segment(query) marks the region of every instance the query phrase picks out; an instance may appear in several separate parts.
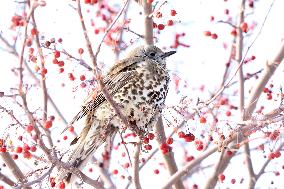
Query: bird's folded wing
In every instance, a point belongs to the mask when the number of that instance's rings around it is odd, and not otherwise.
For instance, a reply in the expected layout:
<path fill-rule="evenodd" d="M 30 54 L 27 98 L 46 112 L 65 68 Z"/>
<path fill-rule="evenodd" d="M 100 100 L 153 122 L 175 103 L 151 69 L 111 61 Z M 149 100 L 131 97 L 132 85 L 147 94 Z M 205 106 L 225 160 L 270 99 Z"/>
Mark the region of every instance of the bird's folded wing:
<path fill-rule="evenodd" d="M 110 95 L 112 96 L 121 88 L 132 79 L 136 77 L 139 74 L 135 71 L 126 71 L 128 72 L 123 72 L 119 73 L 115 76 L 111 78 L 110 77 L 106 77 L 104 80 L 105 87 L 106 87 Z M 88 100 L 85 105 L 83 105 L 81 110 L 80 111 L 73 119 L 70 123 L 71 124 L 72 124 L 88 114 L 88 112 L 92 112 L 98 107 L 106 100 L 103 93 L 101 92 L 100 91 L 94 99 L 92 94 L 91 96 L 91 100 Z"/>

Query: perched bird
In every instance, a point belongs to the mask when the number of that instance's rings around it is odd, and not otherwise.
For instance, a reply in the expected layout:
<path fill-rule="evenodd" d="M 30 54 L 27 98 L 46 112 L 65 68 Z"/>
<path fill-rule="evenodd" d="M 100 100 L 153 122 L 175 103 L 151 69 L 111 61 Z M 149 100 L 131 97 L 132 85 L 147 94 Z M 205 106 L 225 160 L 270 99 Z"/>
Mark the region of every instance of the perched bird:
<path fill-rule="evenodd" d="M 126 58 L 115 64 L 109 71 L 103 79 L 104 84 L 110 95 L 117 104 L 120 110 L 127 119 L 129 128 L 141 138 L 147 134 L 151 130 L 160 114 L 164 105 L 168 90 L 170 77 L 166 65 L 165 58 L 175 53 L 175 51 L 164 52 L 156 46 L 151 45 L 149 46 L 140 46 L 131 51 Z M 105 98 L 101 91 L 96 97 L 90 99 L 82 108 L 80 112 L 76 115 L 71 123 L 72 124 L 82 118 L 85 118 L 85 126 L 80 135 L 71 142 L 70 151 L 66 154 L 67 158 L 67 162 L 71 163 L 75 167 L 82 169 L 88 161 L 88 159 L 101 144 L 105 142 L 108 137 L 112 137 L 118 130 L 124 130 L 125 126 L 117 116 L 112 107 Z M 57 180 L 63 180 L 68 183 L 71 178 L 71 173 L 63 169 L 59 169 L 57 176 Z"/>

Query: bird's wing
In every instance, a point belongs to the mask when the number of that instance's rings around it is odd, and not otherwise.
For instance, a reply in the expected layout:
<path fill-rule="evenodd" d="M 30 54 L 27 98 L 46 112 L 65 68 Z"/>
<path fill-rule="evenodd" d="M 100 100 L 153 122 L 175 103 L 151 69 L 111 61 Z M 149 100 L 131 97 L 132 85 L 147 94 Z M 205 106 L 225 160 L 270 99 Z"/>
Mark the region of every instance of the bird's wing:
<path fill-rule="evenodd" d="M 122 71 L 115 76 L 113 77 L 106 77 L 104 80 L 105 86 L 107 89 L 110 95 L 112 96 L 122 87 L 132 79 L 138 75 L 136 71 L 128 71 L 124 72 Z M 80 111 L 73 119 L 70 123 L 71 124 L 75 123 L 77 121 L 88 114 L 88 112 L 93 112 L 98 107 L 106 100 L 103 93 L 101 92 L 99 92 L 95 98 L 91 97 L 91 100 L 87 101 L 85 105 L 83 105 L 81 110 Z"/>

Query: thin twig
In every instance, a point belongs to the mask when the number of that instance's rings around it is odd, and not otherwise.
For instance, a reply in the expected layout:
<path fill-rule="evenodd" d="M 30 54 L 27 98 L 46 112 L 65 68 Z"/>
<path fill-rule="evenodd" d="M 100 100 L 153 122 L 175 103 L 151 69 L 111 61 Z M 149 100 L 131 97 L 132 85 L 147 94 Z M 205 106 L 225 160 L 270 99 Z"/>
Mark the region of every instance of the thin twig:
<path fill-rule="evenodd" d="M 272 160 L 268 158 L 261 168 L 259 172 L 257 172 L 259 173 L 255 175 L 255 183 L 261 176 L 262 175 L 265 173 L 265 170 L 268 165 L 271 161 Z M 277 149 L 276 150 L 276 151 L 280 151 L 284 146 L 284 143 L 281 143 Z"/>
<path fill-rule="evenodd" d="M 34 180 L 30 182 L 24 183 L 16 187 L 13 188 L 15 189 L 20 189 L 25 187 L 29 187 L 33 185 L 41 182 L 48 176 L 49 176 L 52 171 L 54 167 L 53 165 L 52 167 L 50 167 L 48 171 L 45 173 L 41 175 L 41 176 Z"/>
<path fill-rule="evenodd" d="M 43 121 L 44 123 L 47 119 L 47 107 L 48 109 L 47 102 L 48 98 L 47 96 L 46 79 L 45 75 L 43 74 L 41 74 L 41 85 L 43 97 Z M 45 69 L 45 60 L 42 49 L 40 45 L 39 36 L 38 32 L 36 32 L 35 39 L 36 45 L 39 55 L 41 63 L 41 69 Z M 35 30 L 38 31 L 37 24 L 35 19 L 34 12 L 33 13 L 32 11 L 31 16 Z M 28 0 L 28 4 L 30 7 L 30 0 Z M 47 132 L 49 132 L 48 130 Z"/>
<path fill-rule="evenodd" d="M 55 110 L 55 111 L 58 115 L 60 118 L 64 123 L 66 125 L 68 124 L 65 118 L 53 100 L 49 94 L 47 94 L 48 99 L 50 103 Z M 8 42 L 0 33 L 0 38 L 3 43 L 8 47 L 9 52 L 20 59 L 20 55 L 19 54 L 14 47 L 10 44 Z M 33 72 L 30 68 L 26 60 L 24 60 L 24 65 L 27 70 L 32 77 L 38 85 L 40 85 L 40 81 Z"/>
<path fill-rule="evenodd" d="M 241 61 L 241 62 L 232 76 L 225 85 L 221 87 L 215 95 L 210 99 L 204 103 L 203 107 L 206 106 L 207 106 L 214 101 L 230 84 L 239 71 L 239 70 L 243 64 L 246 57 L 250 49 L 253 45 L 260 35 L 265 24 L 269 14 L 272 8 L 275 1 L 276 0 L 273 0 L 266 15 L 262 24 L 259 31 L 252 42 L 248 47 Z"/>

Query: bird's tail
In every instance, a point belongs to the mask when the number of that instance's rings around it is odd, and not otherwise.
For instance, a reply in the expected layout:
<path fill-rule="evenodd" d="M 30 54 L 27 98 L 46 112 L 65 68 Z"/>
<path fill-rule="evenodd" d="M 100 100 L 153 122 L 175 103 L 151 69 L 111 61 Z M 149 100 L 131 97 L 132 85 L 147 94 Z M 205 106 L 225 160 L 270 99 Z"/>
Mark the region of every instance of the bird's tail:
<path fill-rule="evenodd" d="M 100 121 L 96 121 L 95 124 L 89 127 L 85 126 L 79 137 L 77 137 L 72 141 L 70 145 L 70 149 L 62 156 L 62 162 L 65 162 L 80 170 L 84 168 L 89 159 L 92 155 L 107 139 L 107 138 L 111 137 L 116 133 L 116 129 L 111 125 L 107 125 L 103 124 L 102 125 Z M 55 178 L 55 183 L 58 183 L 62 181 L 66 183 L 66 184 L 71 183 L 75 180 L 76 176 L 73 175 L 70 171 L 63 168 L 57 168 Z"/>

